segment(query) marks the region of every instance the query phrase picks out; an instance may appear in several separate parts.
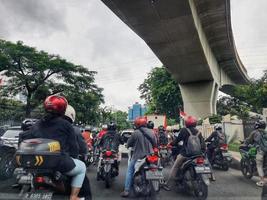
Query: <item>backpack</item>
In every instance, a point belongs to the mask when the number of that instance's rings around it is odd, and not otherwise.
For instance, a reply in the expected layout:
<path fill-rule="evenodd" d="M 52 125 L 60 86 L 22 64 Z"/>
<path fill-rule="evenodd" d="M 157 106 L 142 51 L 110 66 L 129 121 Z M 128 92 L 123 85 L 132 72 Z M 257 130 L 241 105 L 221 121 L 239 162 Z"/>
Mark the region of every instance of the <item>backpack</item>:
<path fill-rule="evenodd" d="M 262 133 L 261 131 L 261 136 L 259 142 L 259 146 L 261 150 L 265 153 L 267 153 L 267 134 L 264 130 Z"/>
<path fill-rule="evenodd" d="M 193 135 L 191 131 L 187 127 L 187 131 L 188 131 L 190 135 L 188 139 L 187 144 L 185 148 L 186 152 L 186 154 L 191 156 L 193 155 L 197 155 L 201 153 L 201 144 L 199 136 L 200 132 L 198 131 L 196 135 Z"/>

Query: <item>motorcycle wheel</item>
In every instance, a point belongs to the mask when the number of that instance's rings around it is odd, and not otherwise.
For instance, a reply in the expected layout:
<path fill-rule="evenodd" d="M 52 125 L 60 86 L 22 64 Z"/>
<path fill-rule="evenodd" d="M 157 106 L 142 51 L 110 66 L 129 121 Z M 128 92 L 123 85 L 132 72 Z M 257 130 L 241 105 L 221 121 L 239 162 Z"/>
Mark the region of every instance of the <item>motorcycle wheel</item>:
<path fill-rule="evenodd" d="M 227 162 L 222 165 L 222 170 L 227 171 L 229 170 L 229 163 Z"/>
<path fill-rule="evenodd" d="M 208 196 L 208 187 L 203 180 L 200 174 L 196 175 L 196 178 L 194 186 L 194 196 L 195 196 L 197 200 L 206 200 Z"/>
<path fill-rule="evenodd" d="M 242 173 L 245 178 L 250 179 L 253 177 L 253 173 L 251 169 L 252 169 L 249 165 L 248 160 L 246 160 L 242 158 L 240 162 L 241 170 Z"/>
<path fill-rule="evenodd" d="M 0 180 L 4 180 L 12 177 L 13 173 L 15 169 L 15 165 L 14 154 L 15 152 L 12 150 L 8 150 L 10 151 L 4 152 L 6 153 L 2 155 L 0 159 Z"/>
<path fill-rule="evenodd" d="M 139 196 L 145 197 L 149 196 L 151 192 L 151 185 L 147 180 L 146 181 L 144 176 L 141 176 L 143 175 L 139 173 L 134 176 L 133 186 L 133 190 L 136 197 L 141 197 Z"/>
<path fill-rule="evenodd" d="M 107 174 L 106 172 L 105 179 L 105 186 L 106 188 L 110 188 L 111 184 L 111 174 L 109 171 Z"/>
<path fill-rule="evenodd" d="M 153 188 L 155 192 L 159 192 L 160 190 L 160 184 L 158 180 L 152 180 L 151 183 Z"/>

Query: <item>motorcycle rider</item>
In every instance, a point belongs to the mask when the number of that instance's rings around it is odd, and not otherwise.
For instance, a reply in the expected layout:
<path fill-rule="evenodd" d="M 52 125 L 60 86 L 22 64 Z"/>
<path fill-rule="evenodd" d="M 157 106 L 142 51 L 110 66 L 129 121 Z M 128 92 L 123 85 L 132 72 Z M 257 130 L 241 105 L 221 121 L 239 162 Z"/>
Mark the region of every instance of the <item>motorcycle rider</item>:
<path fill-rule="evenodd" d="M 151 130 L 147 128 L 147 119 L 144 117 L 139 117 L 135 119 L 134 124 L 136 128 L 134 132 L 131 136 L 127 142 L 127 147 L 133 149 L 131 159 L 129 162 L 126 174 L 124 190 L 121 194 L 121 197 L 127 198 L 129 195 L 130 190 L 132 185 L 134 172 L 135 168 L 135 164 L 138 159 L 141 159 L 148 155 L 149 155 L 154 152 L 153 150 L 157 145 L 155 136 Z"/>
<path fill-rule="evenodd" d="M 76 135 L 77 141 L 79 148 L 79 154 L 81 157 L 83 161 L 85 161 L 88 153 L 88 150 L 87 145 L 81 133 L 81 132 L 80 128 L 74 125 L 75 120 L 76 116 L 76 112 L 74 108 L 70 105 L 68 103 L 65 113 L 66 114 L 62 117 L 65 119 L 73 125 L 74 131 Z"/>
<path fill-rule="evenodd" d="M 209 161 L 212 161 L 212 156 L 214 152 L 214 150 L 220 146 L 222 144 L 226 144 L 226 136 L 224 132 L 222 130 L 222 126 L 219 124 L 215 124 L 214 126 L 214 130 L 210 136 L 205 140 L 205 142 L 209 142 L 208 146 L 207 154 Z"/>
<path fill-rule="evenodd" d="M 44 117 L 35 124 L 29 131 L 29 133 L 25 139 L 38 138 L 43 138 L 56 140 L 60 143 L 62 156 L 60 158 L 59 164 L 55 170 L 70 176 L 72 175 L 70 200 L 79 200 L 78 196 L 79 192 L 84 180 L 86 169 L 85 164 L 81 161 L 77 159 L 79 150 L 75 133 L 73 128 L 71 124 L 66 120 L 62 118 L 64 116 L 68 103 L 66 99 L 62 96 L 56 95 L 51 95 L 46 98 L 44 102 L 44 108 L 46 113 Z"/>
<path fill-rule="evenodd" d="M 147 126 L 148 129 L 152 129 L 153 131 L 154 127 L 154 122 L 152 121 L 148 121 Z"/>
<path fill-rule="evenodd" d="M 161 125 L 161 126 L 158 127 L 158 144 L 159 146 L 164 145 L 164 146 L 168 144 L 168 139 L 165 128 Z"/>
<path fill-rule="evenodd" d="M 21 127 L 22 131 L 26 131 L 31 129 L 30 128 L 39 120 L 35 119 L 26 119 L 22 122 Z"/>
<path fill-rule="evenodd" d="M 169 176 L 163 187 L 164 189 L 169 191 L 170 189 L 169 185 L 171 180 L 175 177 L 182 164 L 186 159 L 188 157 L 193 156 L 189 153 L 190 151 L 190 149 L 188 149 L 188 145 L 187 145 L 191 134 L 192 135 L 198 135 L 199 141 L 201 146 L 199 148 L 201 149 L 198 149 L 199 153 L 204 153 L 205 151 L 206 146 L 202 134 L 196 128 L 197 123 L 197 119 L 196 118 L 192 116 L 188 116 L 185 120 L 185 128 L 181 128 L 179 135 L 175 139 L 172 143 L 172 145 L 176 145 L 181 141 L 183 141 L 183 145 L 180 153 L 177 157 L 170 171 Z"/>
<path fill-rule="evenodd" d="M 260 187 L 263 187 L 264 183 L 264 173 L 263 169 L 264 159 L 265 153 L 261 145 L 261 140 L 266 133 L 265 131 L 266 125 L 265 121 L 261 120 L 259 120 L 255 123 L 254 128 L 255 130 L 251 132 L 251 133 L 247 139 L 245 141 L 245 145 L 247 145 L 251 144 L 256 146 L 257 147 L 257 151 L 256 160 L 257 169 L 260 179 L 261 180 L 256 183 L 256 185 Z"/>
<path fill-rule="evenodd" d="M 119 164 L 121 160 L 121 154 L 119 151 L 119 145 L 122 144 L 123 144 L 123 140 L 121 136 L 117 133 L 116 128 L 117 127 L 115 123 L 111 122 L 107 125 L 107 131 L 102 137 L 99 142 L 99 145 L 101 149 L 110 150 L 116 152 L 118 155 L 117 165 L 116 167 L 119 172 Z M 97 173 L 99 173 L 101 162 L 101 160 L 99 160 L 98 171 Z"/>

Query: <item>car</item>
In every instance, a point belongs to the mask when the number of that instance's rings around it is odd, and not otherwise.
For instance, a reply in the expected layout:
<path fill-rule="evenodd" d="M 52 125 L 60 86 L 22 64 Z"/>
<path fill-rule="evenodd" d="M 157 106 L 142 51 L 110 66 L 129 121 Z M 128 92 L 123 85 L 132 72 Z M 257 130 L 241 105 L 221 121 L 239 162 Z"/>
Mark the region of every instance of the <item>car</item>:
<path fill-rule="evenodd" d="M 15 169 L 15 163 L 14 156 L 18 146 L 19 133 L 23 131 L 19 128 L 21 127 L 9 127 L 3 134 L 0 138 L 0 180 L 4 180 L 12 177 L 13 173 Z"/>
<path fill-rule="evenodd" d="M 127 150 L 126 145 L 127 141 L 133 133 L 135 131 L 132 129 L 129 129 L 121 131 L 120 135 L 121 133 L 121 135 L 124 139 L 124 145 L 120 145 L 119 150 L 122 154 L 128 154 L 128 148 Z"/>

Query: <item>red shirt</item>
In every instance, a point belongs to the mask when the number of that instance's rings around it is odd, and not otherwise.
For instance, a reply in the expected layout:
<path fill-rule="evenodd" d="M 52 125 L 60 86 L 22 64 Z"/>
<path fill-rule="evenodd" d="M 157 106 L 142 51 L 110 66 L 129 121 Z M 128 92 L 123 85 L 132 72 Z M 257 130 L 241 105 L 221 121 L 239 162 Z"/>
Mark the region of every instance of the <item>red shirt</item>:
<path fill-rule="evenodd" d="M 97 138 L 100 140 L 107 132 L 107 130 L 101 130 L 98 135 Z"/>

